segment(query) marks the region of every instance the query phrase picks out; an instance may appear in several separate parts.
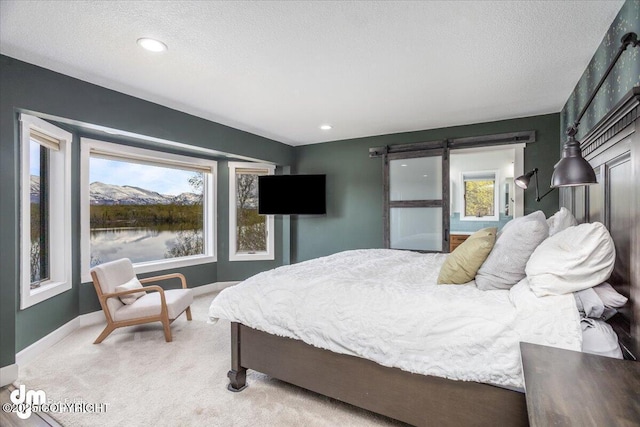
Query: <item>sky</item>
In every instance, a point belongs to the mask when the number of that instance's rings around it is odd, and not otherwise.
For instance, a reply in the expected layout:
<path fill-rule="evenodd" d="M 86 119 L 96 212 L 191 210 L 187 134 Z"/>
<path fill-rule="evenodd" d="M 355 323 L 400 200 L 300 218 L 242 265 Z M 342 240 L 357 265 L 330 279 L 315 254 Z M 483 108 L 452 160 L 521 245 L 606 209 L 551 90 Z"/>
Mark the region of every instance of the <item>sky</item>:
<path fill-rule="evenodd" d="M 161 194 L 170 195 L 177 195 L 184 192 L 195 192 L 188 181 L 196 172 L 170 168 L 168 167 L 159 167 L 121 161 L 101 159 L 92 157 L 90 160 L 90 183 L 98 181 L 103 183 L 122 186 L 127 185 L 155 191 Z"/>
<path fill-rule="evenodd" d="M 40 176 L 40 170 L 39 172 L 40 166 L 40 144 L 36 143 L 37 142 L 30 141 L 30 175 Z"/>
<path fill-rule="evenodd" d="M 103 183 L 122 186 L 126 185 L 138 187 L 167 195 L 178 195 L 185 192 L 195 192 L 188 181 L 196 172 L 166 167 L 159 167 L 127 162 L 97 158 L 91 157 L 90 162 L 90 183 L 98 181 Z M 30 143 L 30 174 L 39 176 L 40 162 L 39 150 L 41 146 L 35 142 Z"/>

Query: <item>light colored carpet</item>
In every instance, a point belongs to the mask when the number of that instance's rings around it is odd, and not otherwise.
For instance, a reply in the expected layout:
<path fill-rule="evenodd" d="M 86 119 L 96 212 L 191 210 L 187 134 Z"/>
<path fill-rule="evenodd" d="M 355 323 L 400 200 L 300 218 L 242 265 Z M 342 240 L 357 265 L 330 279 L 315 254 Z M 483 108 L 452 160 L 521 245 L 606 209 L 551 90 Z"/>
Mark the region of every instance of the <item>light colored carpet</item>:
<path fill-rule="evenodd" d="M 230 329 L 228 321 L 220 321 L 215 325 L 206 324 L 208 306 L 216 293 L 196 297 L 192 307 L 193 321 L 189 322 L 182 316 L 172 324 L 173 343 L 165 343 L 160 323 L 115 330 L 102 344 L 92 345 L 104 326 L 98 325 L 79 329 L 51 348 L 48 352 L 20 369 L 18 384 L 25 384 L 27 389 L 42 389 L 52 401 L 82 401 L 90 403 L 107 403 L 107 413 L 58 413 L 50 415 L 65 426 L 193 426 L 197 425 L 220 426 L 379 426 L 402 425 L 394 421 L 251 371 L 247 379 L 249 387 L 240 393 L 228 392 L 226 374 L 230 366 Z"/>

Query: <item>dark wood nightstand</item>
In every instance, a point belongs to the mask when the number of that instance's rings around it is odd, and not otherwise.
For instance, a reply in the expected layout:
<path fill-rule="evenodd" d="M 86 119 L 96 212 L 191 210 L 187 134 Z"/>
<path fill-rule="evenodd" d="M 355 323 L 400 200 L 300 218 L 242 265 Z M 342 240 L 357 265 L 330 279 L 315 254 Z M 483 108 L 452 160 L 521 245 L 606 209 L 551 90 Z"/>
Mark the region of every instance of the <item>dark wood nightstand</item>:
<path fill-rule="evenodd" d="M 469 235 L 457 234 L 451 234 L 450 237 L 450 252 L 452 252 L 469 237 Z"/>
<path fill-rule="evenodd" d="M 525 381 L 527 408 L 530 426 L 640 426 L 640 362 L 622 360 L 527 343 L 520 343 L 521 355 Z"/>

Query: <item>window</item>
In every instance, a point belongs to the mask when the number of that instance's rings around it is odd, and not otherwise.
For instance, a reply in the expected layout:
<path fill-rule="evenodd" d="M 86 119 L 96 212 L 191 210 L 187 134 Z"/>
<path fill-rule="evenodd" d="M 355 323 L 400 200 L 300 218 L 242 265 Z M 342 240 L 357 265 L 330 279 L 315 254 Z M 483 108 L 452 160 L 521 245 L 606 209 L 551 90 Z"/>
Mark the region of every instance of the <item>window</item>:
<path fill-rule="evenodd" d="M 460 219 L 469 220 L 497 221 L 500 218 L 498 214 L 499 210 L 498 202 L 499 198 L 497 182 L 498 182 L 498 171 L 479 171 L 475 172 L 463 172 L 461 181 L 463 185 L 463 215 Z"/>
<path fill-rule="evenodd" d="M 230 227 L 229 236 L 229 261 L 254 260 L 271 260 L 275 259 L 274 248 L 274 215 L 258 215 L 258 177 L 262 175 L 274 175 L 275 166 L 265 164 L 229 162 L 229 223 Z"/>
<path fill-rule="evenodd" d="M 393 249 L 399 249 L 423 251 L 442 251 L 446 246 L 446 236 L 444 224 L 448 193 L 443 191 L 443 171 L 448 163 L 448 156 L 443 156 L 444 150 L 440 149 L 427 152 L 418 151 L 410 153 L 389 154 L 384 164 L 387 169 L 385 174 L 386 186 L 389 190 L 385 203 L 388 207 L 388 214 L 385 220 L 385 231 L 387 242 L 386 246 Z"/>
<path fill-rule="evenodd" d="M 50 278 L 49 273 L 49 244 L 50 240 L 48 219 L 50 210 L 48 200 L 50 192 L 49 179 L 49 153 L 51 149 L 37 142 L 37 133 L 31 130 L 32 134 L 29 142 L 30 180 L 29 184 L 30 194 L 30 289 L 36 289 Z"/>
<path fill-rule="evenodd" d="M 72 142 L 72 134 L 35 117 L 23 114 L 20 116 L 21 126 L 22 189 L 21 194 L 21 291 L 20 308 L 24 309 L 65 291 L 71 288 L 71 218 L 70 195 L 71 186 L 70 165 L 70 146 Z"/>
<path fill-rule="evenodd" d="M 216 171 L 216 161 L 103 142 L 83 138 L 81 147 L 82 165 L 82 233 L 83 281 L 90 281 L 89 269 L 96 265 L 125 257 L 132 260 L 136 273 L 141 273 L 204 263 L 215 261 L 215 211 L 214 178 Z"/>

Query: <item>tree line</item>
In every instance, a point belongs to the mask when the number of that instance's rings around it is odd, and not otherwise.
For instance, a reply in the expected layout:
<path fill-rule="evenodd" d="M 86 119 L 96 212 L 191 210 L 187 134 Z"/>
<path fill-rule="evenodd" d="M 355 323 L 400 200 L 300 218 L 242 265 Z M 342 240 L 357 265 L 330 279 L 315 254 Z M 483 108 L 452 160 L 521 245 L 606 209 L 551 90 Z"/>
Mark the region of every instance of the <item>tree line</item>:
<path fill-rule="evenodd" d="M 91 205 L 90 210 L 90 228 L 135 227 L 147 227 L 167 225 L 167 226 L 180 225 L 182 229 L 200 229 L 203 225 L 203 209 L 201 204 L 186 205 L 172 204 L 155 204 L 151 205 Z"/>

